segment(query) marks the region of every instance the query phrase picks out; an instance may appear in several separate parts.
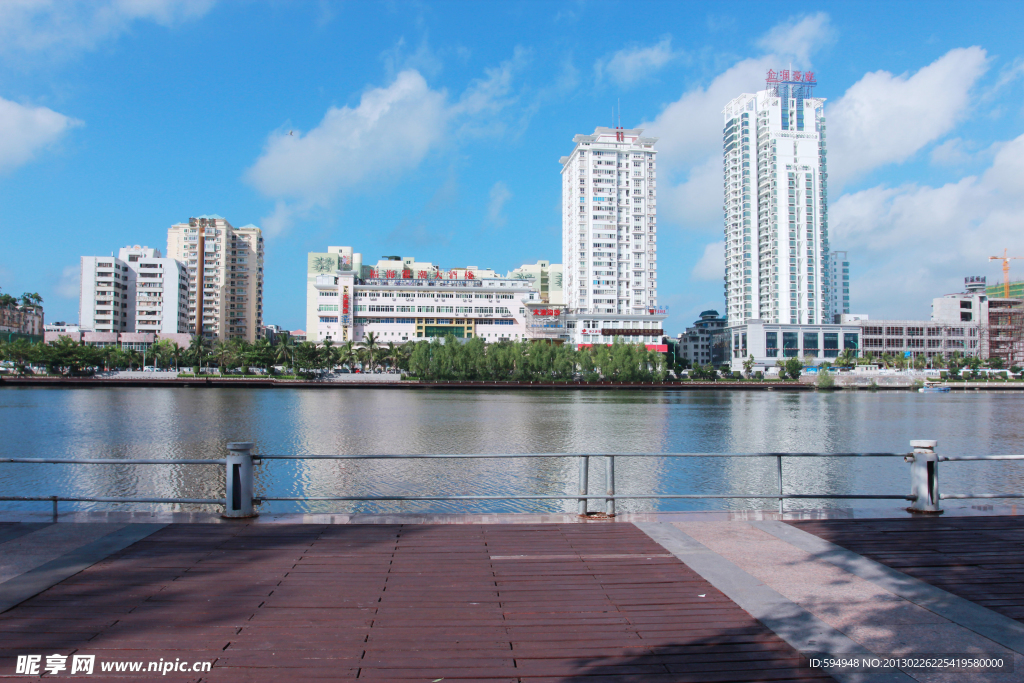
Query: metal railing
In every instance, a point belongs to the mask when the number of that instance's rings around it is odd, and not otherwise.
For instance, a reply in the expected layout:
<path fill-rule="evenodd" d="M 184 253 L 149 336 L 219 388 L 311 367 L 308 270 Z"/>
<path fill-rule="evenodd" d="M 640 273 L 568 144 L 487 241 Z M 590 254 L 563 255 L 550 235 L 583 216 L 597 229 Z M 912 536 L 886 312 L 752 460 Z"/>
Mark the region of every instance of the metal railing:
<path fill-rule="evenodd" d="M 587 516 L 589 500 L 604 501 L 604 514 L 611 516 L 616 513 L 616 501 L 626 499 L 778 499 L 778 512 L 784 513 L 784 500 L 802 499 L 875 500 L 903 500 L 911 502 L 910 513 L 940 514 L 942 499 L 999 499 L 1024 498 L 1024 493 L 943 494 L 939 486 L 939 462 L 1024 460 L 1024 455 L 940 456 L 935 453 L 936 441 L 917 440 L 909 442 L 914 451 L 907 453 L 601 453 L 456 454 L 328 455 L 253 455 L 253 442 L 227 443 L 228 456 L 223 459 L 0 458 L 0 463 L 102 465 L 216 465 L 225 467 L 225 497 L 213 499 L 152 497 L 40 496 L 0 496 L 0 501 L 51 502 L 53 507 L 53 520 L 58 519 L 58 502 L 156 503 L 224 506 L 222 516 L 229 518 L 257 517 L 256 506 L 264 502 L 361 501 L 479 501 L 502 500 L 576 500 L 578 514 Z M 254 496 L 254 468 L 266 460 L 509 459 L 523 458 L 575 458 L 579 460 L 578 493 L 557 495 L 447 495 L 319 496 Z M 616 458 L 774 458 L 777 493 L 620 494 L 616 492 Z M 785 493 L 782 458 L 823 458 L 901 457 L 911 465 L 911 494 L 877 494 Z M 589 495 L 590 458 L 605 458 L 605 494 Z"/>

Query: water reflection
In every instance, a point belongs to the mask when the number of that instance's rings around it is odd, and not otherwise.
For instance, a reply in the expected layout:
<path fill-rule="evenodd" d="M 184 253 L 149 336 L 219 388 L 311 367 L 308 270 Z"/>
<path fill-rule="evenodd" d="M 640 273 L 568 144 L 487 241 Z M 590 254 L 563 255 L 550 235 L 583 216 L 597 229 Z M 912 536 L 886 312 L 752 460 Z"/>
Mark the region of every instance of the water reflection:
<path fill-rule="evenodd" d="M 911 438 L 938 438 L 942 454 L 1021 453 L 1024 435 L 1018 420 L 1024 397 L 1016 394 L 984 394 L 679 392 L 479 392 L 400 390 L 279 390 L 172 388 L 4 388 L 0 389 L 0 424 L 3 454 L 33 457 L 222 458 L 227 441 L 254 440 L 260 453 L 329 454 L 636 452 L 905 451 Z M 576 460 L 534 458 L 499 460 L 269 461 L 257 470 L 257 490 L 264 494 L 285 496 L 459 494 L 573 494 L 577 488 Z M 7 495 L 73 495 L 213 498 L 223 495 L 223 474 L 217 467 L 0 465 L 0 493 Z M 771 493 L 777 489 L 774 459 L 681 458 L 625 458 L 616 462 L 619 493 Z M 784 464 L 787 493 L 907 493 L 910 479 L 902 459 L 790 458 Z M 405 502 L 371 503 L 274 503 L 273 511 L 457 511 L 574 510 L 575 502 L 491 501 L 476 503 Z M 943 491 L 963 493 L 1021 490 L 1022 463 L 943 464 Z M 620 501 L 619 510 L 774 508 L 774 500 L 642 501 Z M 604 458 L 592 458 L 590 494 L 604 491 Z M 789 507 L 848 506 L 850 502 L 787 501 Z M 82 503 L 79 508 L 110 506 Z"/>

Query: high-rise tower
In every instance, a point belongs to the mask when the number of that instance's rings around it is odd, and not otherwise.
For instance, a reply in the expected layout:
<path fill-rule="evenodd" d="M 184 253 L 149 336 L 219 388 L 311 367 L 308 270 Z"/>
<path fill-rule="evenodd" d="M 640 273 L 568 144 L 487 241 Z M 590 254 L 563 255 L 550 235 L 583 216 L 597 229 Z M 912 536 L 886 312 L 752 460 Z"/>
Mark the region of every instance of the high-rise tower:
<path fill-rule="evenodd" d="M 831 323 L 828 275 L 827 167 L 826 162 L 824 99 L 811 97 L 816 83 L 813 72 L 769 71 L 765 90 L 739 96 L 728 103 L 724 110 L 723 155 L 725 234 L 725 293 L 727 317 L 732 325 L 752 318 L 781 324 L 816 324 Z"/>
<path fill-rule="evenodd" d="M 829 257 L 829 279 L 830 314 L 833 322 L 838 323 L 841 315 L 850 313 L 850 264 L 847 251 L 831 251 Z"/>
<path fill-rule="evenodd" d="M 186 264 L 188 281 L 188 332 L 219 340 L 239 339 L 254 342 L 262 322 L 263 274 L 264 245 L 261 229 L 253 224 L 235 228 L 223 217 L 216 215 L 205 215 L 171 226 L 168 231 L 168 256 Z"/>
<path fill-rule="evenodd" d="M 561 157 L 563 185 L 563 237 L 564 299 L 569 311 L 588 313 L 644 314 L 657 306 L 656 203 L 656 152 L 653 148 L 657 139 L 641 137 L 643 130 L 597 127 L 593 135 L 576 135 L 572 140 L 577 144 L 571 155 Z"/>

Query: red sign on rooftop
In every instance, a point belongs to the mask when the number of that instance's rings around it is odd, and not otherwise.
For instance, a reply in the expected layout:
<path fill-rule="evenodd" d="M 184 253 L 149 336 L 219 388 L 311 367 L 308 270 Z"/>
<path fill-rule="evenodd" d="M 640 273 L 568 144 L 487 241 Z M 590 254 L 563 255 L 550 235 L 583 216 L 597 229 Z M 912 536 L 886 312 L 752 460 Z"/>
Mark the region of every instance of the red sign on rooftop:
<path fill-rule="evenodd" d="M 816 84 L 815 73 L 810 71 L 799 71 L 786 69 L 778 71 L 769 69 L 766 77 L 766 81 L 769 86 L 777 85 L 780 83 L 795 83 Z"/>

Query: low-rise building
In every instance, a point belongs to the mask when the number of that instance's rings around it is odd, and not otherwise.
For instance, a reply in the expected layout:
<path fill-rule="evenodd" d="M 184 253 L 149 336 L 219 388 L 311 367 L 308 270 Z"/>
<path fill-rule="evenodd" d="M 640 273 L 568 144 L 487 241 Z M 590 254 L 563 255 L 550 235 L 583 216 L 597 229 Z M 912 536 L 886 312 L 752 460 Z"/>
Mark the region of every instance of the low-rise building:
<path fill-rule="evenodd" d="M 727 320 L 724 316 L 720 316 L 717 310 L 708 310 L 701 312 L 700 317 L 686 332 L 677 336 L 676 354 L 678 358 L 690 366 L 711 364 L 712 360 L 712 336 L 714 332 L 727 327 Z"/>
<path fill-rule="evenodd" d="M 765 370 L 788 358 L 798 358 L 807 365 L 819 365 L 827 361 L 833 362 L 844 350 L 859 354 L 862 329 L 856 324 L 839 325 L 831 324 L 786 324 L 770 323 L 757 319 L 751 319 L 742 324 L 721 328 L 711 332 L 712 365 L 728 363 L 732 371 L 744 371 L 744 362 L 753 357 L 754 362 L 753 371 Z"/>
<path fill-rule="evenodd" d="M 191 335 L 186 333 L 114 332 L 83 329 L 77 326 L 66 326 L 61 330 L 46 330 L 44 337 L 45 343 L 50 344 L 58 342 L 62 337 L 78 343 L 89 346 L 102 347 L 113 346 L 127 350 L 135 350 L 148 352 L 154 343 L 165 340 L 176 343 L 183 348 L 188 348 L 191 342 Z"/>
<path fill-rule="evenodd" d="M 667 316 L 663 313 L 654 313 L 652 308 L 650 312 L 633 314 L 612 314 L 596 315 L 592 313 L 569 313 L 566 317 L 566 325 L 569 342 L 579 347 L 588 347 L 601 344 L 611 345 L 617 342 L 643 344 L 649 350 L 667 352 L 668 346 L 664 339 L 663 321 Z"/>
<path fill-rule="evenodd" d="M 9 341 L 20 338 L 26 338 L 34 342 L 44 334 L 44 312 L 42 308 L 37 306 L 18 306 L 13 304 L 5 306 L 0 306 L 0 340 Z"/>
<path fill-rule="evenodd" d="M 872 320 L 853 323 L 861 328 L 862 336 L 862 356 L 880 356 L 886 354 L 911 358 L 922 356 L 929 359 L 939 356 L 946 357 L 956 352 L 966 356 L 980 356 L 983 350 L 980 332 L 982 325 L 973 321 L 956 322 L 900 320 Z"/>

